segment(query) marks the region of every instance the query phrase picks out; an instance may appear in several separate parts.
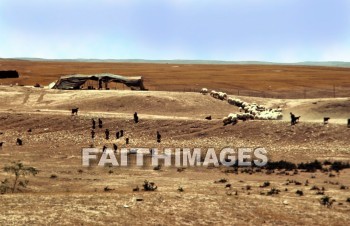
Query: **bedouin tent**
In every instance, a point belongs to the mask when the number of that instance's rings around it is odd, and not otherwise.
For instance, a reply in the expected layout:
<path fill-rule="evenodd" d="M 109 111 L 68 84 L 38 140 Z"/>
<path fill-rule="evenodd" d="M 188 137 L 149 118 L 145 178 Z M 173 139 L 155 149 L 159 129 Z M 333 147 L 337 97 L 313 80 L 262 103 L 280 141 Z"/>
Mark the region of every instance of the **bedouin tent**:
<path fill-rule="evenodd" d="M 8 70 L 10 71 L 0 71 L 0 79 L 11 78 L 19 78 L 19 76 L 18 72 L 13 70 Z"/>
<path fill-rule="evenodd" d="M 129 87 L 133 90 L 145 90 L 145 86 L 144 88 L 142 76 L 128 77 L 112 74 L 99 74 L 87 75 L 79 74 L 76 74 L 72 75 L 62 76 L 55 84 L 52 88 L 53 89 L 80 89 L 80 88 L 87 80 L 101 81 L 105 83 L 114 82 L 118 83 L 122 83 Z"/>

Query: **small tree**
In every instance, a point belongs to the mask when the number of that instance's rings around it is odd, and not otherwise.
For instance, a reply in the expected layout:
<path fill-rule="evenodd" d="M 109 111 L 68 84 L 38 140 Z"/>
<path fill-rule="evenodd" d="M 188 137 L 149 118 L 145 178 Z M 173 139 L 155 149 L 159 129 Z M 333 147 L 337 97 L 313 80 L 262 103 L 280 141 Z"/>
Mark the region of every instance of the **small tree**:
<path fill-rule="evenodd" d="M 14 174 L 15 178 L 12 186 L 10 188 L 8 185 L 8 180 L 4 180 L 6 181 L 2 182 L 2 185 L 4 185 L 5 193 L 7 190 L 11 190 L 13 194 L 16 190 L 18 185 L 22 187 L 26 187 L 29 182 L 28 180 L 21 180 L 21 177 L 25 177 L 27 175 L 32 175 L 34 176 L 39 173 L 39 172 L 40 171 L 33 167 L 29 167 L 25 166 L 19 161 L 15 162 L 12 162 L 12 165 L 4 167 L 4 171 L 9 173 Z"/>

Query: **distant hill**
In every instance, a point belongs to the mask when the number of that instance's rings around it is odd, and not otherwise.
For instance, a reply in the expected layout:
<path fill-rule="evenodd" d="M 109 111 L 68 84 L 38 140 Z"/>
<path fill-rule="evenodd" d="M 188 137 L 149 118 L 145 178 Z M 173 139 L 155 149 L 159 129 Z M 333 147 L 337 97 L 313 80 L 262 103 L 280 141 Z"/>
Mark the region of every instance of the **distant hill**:
<path fill-rule="evenodd" d="M 76 62 L 110 62 L 133 63 L 149 63 L 172 64 L 222 64 L 229 65 L 227 64 L 250 65 L 292 65 L 315 66 L 321 66 L 342 67 L 350 67 L 350 62 L 336 61 L 310 61 L 291 63 L 268 62 L 264 61 L 231 61 L 209 60 L 180 60 L 182 59 L 176 60 L 156 60 L 134 59 L 55 59 L 33 58 L 0 58 L 0 60 L 13 60 L 36 61 L 53 61 Z"/>

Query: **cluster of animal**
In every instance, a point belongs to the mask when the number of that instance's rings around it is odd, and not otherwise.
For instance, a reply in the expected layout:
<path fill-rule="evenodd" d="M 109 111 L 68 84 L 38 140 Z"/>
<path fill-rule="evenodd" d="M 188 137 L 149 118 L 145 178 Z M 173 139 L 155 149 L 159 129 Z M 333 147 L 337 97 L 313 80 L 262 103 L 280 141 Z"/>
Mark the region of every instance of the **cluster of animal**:
<path fill-rule="evenodd" d="M 281 108 L 273 109 L 267 108 L 263 106 L 259 105 L 255 103 L 250 104 L 246 102 L 242 101 L 238 99 L 228 98 L 228 102 L 233 105 L 238 106 L 241 113 L 232 113 L 223 119 L 224 124 L 226 124 L 233 123 L 233 124 L 237 123 L 237 120 L 244 120 L 242 121 L 249 120 L 279 120 L 283 118 L 282 110 Z"/>
<path fill-rule="evenodd" d="M 232 113 L 223 119 L 224 124 L 226 125 L 231 123 L 234 124 L 238 122 L 238 120 L 247 120 L 251 119 L 260 120 L 280 120 L 283 116 L 282 112 L 282 108 L 278 107 L 279 108 L 267 108 L 261 105 L 255 103 L 251 103 L 251 104 L 236 98 L 229 97 L 226 93 L 222 92 L 218 92 L 214 90 L 210 91 L 210 96 L 214 97 L 214 98 L 222 100 L 226 100 L 230 104 L 239 107 L 239 113 Z M 295 125 L 299 122 L 300 116 L 296 116 L 292 113 L 290 113 L 291 117 L 291 125 Z M 207 88 L 202 88 L 200 93 L 206 96 L 209 92 Z M 329 123 L 330 117 L 323 117 L 323 124 L 326 125 Z M 350 128 L 350 118 L 347 122 L 347 127 Z M 210 116 L 208 116 L 204 119 L 210 120 L 213 118 Z"/>
<path fill-rule="evenodd" d="M 213 89 L 210 93 L 210 97 L 211 96 L 217 99 L 222 100 L 226 100 L 227 98 L 227 94 L 223 92 L 218 92 L 214 90 Z"/>
<path fill-rule="evenodd" d="M 222 100 L 226 100 L 227 98 L 227 94 L 223 92 L 218 92 L 214 90 L 213 89 L 210 93 L 210 96 L 214 97 L 214 98 Z M 205 95 L 209 93 L 208 89 L 206 88 L 202 88 L 200 92 L 201 94 Z"/>
<path fill-rule="evenodd" d="M 273 108 L 267 108 L 261 105 L 254 103 L 248 103 L 239 99 L 230 97 L 224 92 L 218 92 L 213 89 L 210 93 L 210 97 L 211 96 L 217 99 L 223 100 L 227 100 L 229 104 L 239 107 L 240 113 L 232 113 L 223 119 L 224 124 L 237 123 L 238 120 L 248 120 L 252 119 L 261 120 L 277 120 L 282 119 L 283 116 L 281 108 L 271 109 Z M 208 88 L 202 88 L 200 93 L 204 94 L 208 94 Z"/>
<path fill-rule="evenodd" d="M 236 106 L 239 107 L 240 112 L 244 111 L 245 115 L 240 116 L 244 119 L 246 116 L 248 120 L 249 119 L 268 120 L 277 120 L 282 119 L 283 115 L 282 114 L 282 108 L 279 107 L 274 109 L 272 108 L 267 108 L 264 106 L 254 103 L 248 103 L 239 99 L 229 97 L 228 99 L 228 103 Z"/>

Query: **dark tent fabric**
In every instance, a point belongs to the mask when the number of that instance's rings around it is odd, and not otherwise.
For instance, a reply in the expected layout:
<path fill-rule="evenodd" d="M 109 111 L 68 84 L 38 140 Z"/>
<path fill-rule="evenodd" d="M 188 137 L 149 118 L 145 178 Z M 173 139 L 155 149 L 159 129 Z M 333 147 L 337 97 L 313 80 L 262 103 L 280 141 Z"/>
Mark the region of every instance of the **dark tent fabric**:
<path fill-rule="evenodd" d="M 10 70 L 8 71 L 0 71 L 0 79 L 11 78 L 19 78 L 19 75 L 17 71 Z"/>
<path fill-rule="evenodd" d="M 79 89 L 86 81 L 91 80 L 106 82 L 113 82 L 122 83 L 134 90 L 145 90 L 145 88 L 143 84 L 143 80 L 141 76 L 131 77 L 125 77 L 120 75 L 108 74 L 96 74 L 92 75 L 74 74 L 76 75 L 72 75 L 62 76 L 56 83 L 52 88 L 55 89 Z"/>

